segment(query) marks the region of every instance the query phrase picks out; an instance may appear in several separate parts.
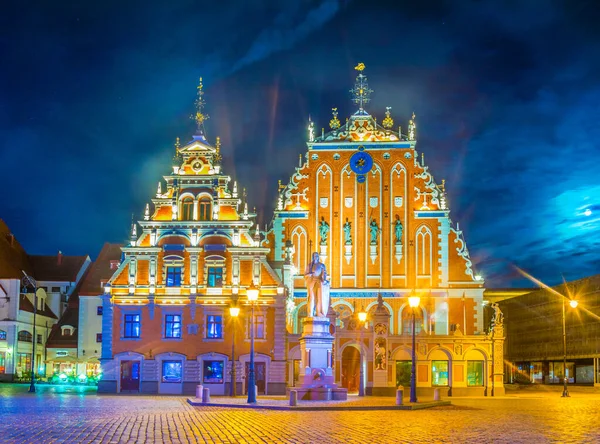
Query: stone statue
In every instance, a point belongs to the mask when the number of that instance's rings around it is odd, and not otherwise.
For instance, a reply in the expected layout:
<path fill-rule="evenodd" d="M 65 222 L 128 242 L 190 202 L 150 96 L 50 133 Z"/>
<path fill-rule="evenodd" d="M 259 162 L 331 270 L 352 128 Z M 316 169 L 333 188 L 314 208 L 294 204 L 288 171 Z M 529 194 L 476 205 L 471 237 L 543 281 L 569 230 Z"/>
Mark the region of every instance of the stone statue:
<path fill-rule="evenodd" d="M 492 328 L 503 325 L 503 314 L 500 309 L 498 304 L 493 302 L 490 306 L 494 309 L 494 315 L 492 319 Z"/>
<path fill-rule="evenodd" d="M 308 317 L 326 317 L 329 309 L 330 301 L 330 285 L 327 279 L 327 272 L 324 264 L 320 260 L 318 252 L 313 252 L 311 261 L 307 266 L 304 276 L 307 290 L 307 311 Z"/>
<path fill-rule="evenodd" d="M 398 215 L 396 215 L 396 219 L 394 223 L 395 234 L 396 240 L 396 244 L 402 244 L 402 240 L 403 226 L 400 219 Z"/>
<path fill-rule="evenodd" d="M 375 219 L 371 219 L 371 221 L 369 225 L 370 234 L 371 242 L 370 240 L 371 245 L 375 245 L 377 244 L 378 236 L 381 230 L 377 224 Z"/>
<path fill-rule="evenodd" d="M 321 240 L 320 243 L 321 245 L 325 245 L 327 244 L 327 240 L 330 228 L 328 223 L 324 220 L 324 217 L 322 217 L 320 222 L 319 225 L 319 232 Z"/>
<path fill-rule="evenodd" d="M 344 238 L 345 244 L 348 245 L 352 245 L 351 230 L 351 221 L 350 223 L 347 217 L 346 221 L 343 226 Z"/>

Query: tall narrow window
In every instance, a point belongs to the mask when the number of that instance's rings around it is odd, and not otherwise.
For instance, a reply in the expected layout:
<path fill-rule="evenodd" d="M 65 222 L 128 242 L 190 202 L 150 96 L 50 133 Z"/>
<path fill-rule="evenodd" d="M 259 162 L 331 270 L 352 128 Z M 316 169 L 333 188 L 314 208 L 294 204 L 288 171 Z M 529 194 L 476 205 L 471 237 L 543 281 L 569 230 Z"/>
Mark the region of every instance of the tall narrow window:
<path fill-rule="evenodd" d="M 212 218 L 212 212 L 211 203 L 210 199 L 206 198 L 202 198 L 198 203 L 198 213 L 199 211 L 198 218 L 200 220 L 204 220 L 204 221 L 213 219 Z"/>
<path fill-rule="evenodd" d="M 480 360 L 475 361 L 467 361 L 467 386 L 484 386 L 484 379 L 483 375 L 484 367 L 484 361 Z"/>
<path fill-rule="evenodd" d="M 182 204 L 181 219 L 184 220 L 193 220 L 193 213 L 194 203 L 192 198 L 191 197 L 187 197 L 183 199 Z"/>
<path fill-rule="evenodd" d="M 140 338 L 140 314 L 124 314 L 124 338 Z"/>
<path fill-rule="evenodd" d="M 177 314 L 178 315 L 165 315 L 165 338 L 181 338 L 181 315 Z"/>
<path fill-rule="evenodd" d="M 181 267 L 167 267 L 167 271 L 166 284 L 167 287 L 180 287 L 181 285 L 181 279 L 182 271 Z"/>
<path fill-rule="evenodd" d="M 208 280 L 207 278 L 208 287 L 222 287 L 223 279 L 223 267 L 208 267 Z"/>
<path fill-rule="evenodd" d="M 6 340 L 7 338 L 7 332 L 3 330 L 0 330 L 0 340 Z"/>
<path fill-rule="evenodd" d="M 402 312 L 402 333 L 406 335 L 412 335 L 412 308 L 407 306 Z M 423 314 L 421 308 L 417 307 L 418 308 L 414 308 L 415 312 L 415 334 L 419 334 L 423 328 L 423 321 L 424 323 Z"/>
<path fill-rule="evenodd" d="M 222 332 L 222 316 L 212 315 L 207 315 L 207 338 L 214 339 L 219 339 L 223 337 Z"/>
<path fill-rule="evenodd" d="M 255 339 L 264 339 L 266 338 L 265 315 L 259 313 L 254 315 L 254 320 L 253 325 L 249 325 L 248 332 L 250 332 L 250 328 L 254 328 L 254 335 Z M 250 324 L 250 319 L 248 319 L 248 320 Z"/>

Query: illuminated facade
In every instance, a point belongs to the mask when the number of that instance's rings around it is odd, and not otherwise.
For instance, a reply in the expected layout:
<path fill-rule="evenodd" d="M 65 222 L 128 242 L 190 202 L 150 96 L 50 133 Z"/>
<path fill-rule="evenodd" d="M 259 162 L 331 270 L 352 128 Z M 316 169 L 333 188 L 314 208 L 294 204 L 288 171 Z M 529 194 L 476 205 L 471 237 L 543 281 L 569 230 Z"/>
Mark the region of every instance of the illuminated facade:
<path fill-rule="evenodd" d="M 104 374 L 99 386 L 100 392 L 194 393 L 197 383 L 210 388 L 212 394 L 228 394 L 232 362 L 233 322 L 237 323 L 235 342 L 236 387 L 238 394 L 245 392 L 250 348 L 250 328 L 255 328 L 256 378 L 259 394 L 285 394 L 285 298 L 281 281 L 267 261 L 268 248 L 260 246 L 260 232 L 253 229 L 255 214 L 249 211 L 245 191 L 239 192 L 237 184 L 222 171 L 219 137 L 213 146 L 204 135 L 203 88 L 199 83 L 196 116 L 197 130 L 191 141 L 181 146 L 177 141 L 171 172 L 159 184 L 151 205 L 146 205 L 144 219 L 132 225 L 130 244 L 122 249 L 124 257 L 106 286 L 103 298 L 102 333 L 102 367 Z M 250 319 L 247 289 L 253 285 L 260 288 L 254 319 Z M 228 309 L 237 305 L 241 310 L 238 318 L 230 317 Z"/>
<path fill-rule="evenodd" d="M 299 340 L 306 307 L 303 273 L 312 251 L 319 252 L 331 278 L 332 309 L 329 314 L 336 326 L 334 350 L 336 382 L 352 391 L 358 388 L 360 365 L 366 370 L 366 393 L 393 394 L 397 385 L 407 386 L 410 379 L 412 315 L 407 299 L 410 294 L 420 296 L 420 307 L 416 309 L 417 357 L 417 385 L 423 393 L 435 386 L 448 389 L 451 394 L 484 394 L 494 381 L 495 394 L 503 393 L 503 335 L 499 326 L 493 338 L 485 334 L 483 320 L 484 280 L 474 272 L 462 231 L 451 221 L 444 181 L 436 182 L 423 157 L 416 149 L 417 127 L 414 114 L 405 132 L 395 126 L 389 106 L 380 124 L 365 108 L 371 94 L 363 66 L 359 64 L 355 87 L 350 91 L 359 109 L 342 124 L 334 107 L 329 130 L 317 132 L 313 121 L 308 124 L 308 149 L 286 185 L 280 185 L 277 205 L 272 225 L 261 245 L 269 249 L 269 260 L 283 279 L 287 292 L 286 308 L 288 337 L 288 385 L 295 385 L 301 358 Z M 363 344 L 359 343 L 359 324 L 356 314 L 362 309 L 369 313 Z"/>

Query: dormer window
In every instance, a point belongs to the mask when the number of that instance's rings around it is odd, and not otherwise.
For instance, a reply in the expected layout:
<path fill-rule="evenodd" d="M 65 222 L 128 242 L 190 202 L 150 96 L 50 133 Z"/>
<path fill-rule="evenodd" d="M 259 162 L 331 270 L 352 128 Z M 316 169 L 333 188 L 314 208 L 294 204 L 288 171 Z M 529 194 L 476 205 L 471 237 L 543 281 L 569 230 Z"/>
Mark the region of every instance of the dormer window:
<path fill-rule="evenodd" d="M 211 198 L 204 197 L 199 200 L 198 205 L 198 220 L 207 221 L 212 220 L 212 209 Z"/>
<path fill-rule="evenodd" d="M 191 197 L 186 197 L 182 200 L 181 219 L 182 220 L 193 220 L 194 204 L 193 198 Z"/>
<path fill-rule="evenodd" d="M 61 335 L 64 336 L 72 336 L 73 334 L 74 328 L 71 326 L 66 325 L 61 327 Z"/>

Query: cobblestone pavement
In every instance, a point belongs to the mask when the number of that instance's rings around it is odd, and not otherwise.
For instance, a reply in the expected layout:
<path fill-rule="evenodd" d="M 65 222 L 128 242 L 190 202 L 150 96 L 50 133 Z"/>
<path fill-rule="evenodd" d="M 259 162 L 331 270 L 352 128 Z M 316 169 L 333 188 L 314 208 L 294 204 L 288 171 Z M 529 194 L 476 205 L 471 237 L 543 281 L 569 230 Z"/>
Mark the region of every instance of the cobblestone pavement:
<path fill-rule="evenodd" d="M 76 443 L 83 442 L 128 443 L 159 442 L 179 443 L 198 442 L 231 442 L 348 443 L 453 442 L 459 443 L 514 442 L 600 442 L 600 394 L 571 392 L 572 397 L 564 399 L 556 391 L 518 393 L 496 398 L 454 398 L 452 406 L 416 411 L 376 411 L 296 412 L 189 406 L 184 397 L 169 397 L 114 395 L 97 395 L 92 391 L 40 387 L 35 395 L 27 393 L 27 386 L 1 384 L 0 389 L 0 442 L 39 442 Z"/>

